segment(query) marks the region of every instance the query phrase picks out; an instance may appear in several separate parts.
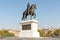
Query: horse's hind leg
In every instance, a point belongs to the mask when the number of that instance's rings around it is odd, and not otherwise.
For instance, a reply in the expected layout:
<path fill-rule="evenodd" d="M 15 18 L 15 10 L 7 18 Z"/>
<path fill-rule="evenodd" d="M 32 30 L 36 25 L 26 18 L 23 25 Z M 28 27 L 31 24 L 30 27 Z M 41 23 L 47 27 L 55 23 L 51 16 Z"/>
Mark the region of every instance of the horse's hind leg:
<path fill-rule="evenodd" d="M 25 16 L 24 14 L 22 19 L 25 21 Z"/>
<path fill-rule="evenodd" d="M 25 16 L 23 12 L 23 15 L 22 20 L 25 20 Z"/>
<path fill-rule="evenodd" d="M 26 14 L 25 19 L 28 20 L 27 18 L 28 14 L 27 16 Z"/>

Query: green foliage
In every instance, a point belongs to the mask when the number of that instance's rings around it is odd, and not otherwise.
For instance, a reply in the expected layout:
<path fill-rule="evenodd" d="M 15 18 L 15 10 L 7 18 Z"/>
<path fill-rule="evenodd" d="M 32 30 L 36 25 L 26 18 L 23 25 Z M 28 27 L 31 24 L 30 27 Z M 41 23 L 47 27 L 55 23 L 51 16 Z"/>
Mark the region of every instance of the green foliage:
<path fill-rule="evenodd" d="M 52 30 L 48 30 L 47 34 L 46 32 L 46 37 L 52 37 Z"/>
<path fill-rule="evenodd" d="M 39 33 L 41 37 L 44 37 L 45 32 L 42 30 L 38 30 Z"/>
<path fill-rule="evenodd" d="M 45 31 L 43 30 L 38 30 L 39 33 L 41 37 L 51 37 L 60 36 L 60 29 L 55 29 L 57 30 L 48 30 L 45 34 Z"/>
<path fill-rule="evenodd" d="M 0 37 L 3 33 L 0 29 Z"/>
<path fill-rule="evenodd" d="M 16 36 L 12 33 L 10 33 L 6 30 L 2 31 L 0 31 L 0 36 L 3 37 L 13 37 Z"/>
<path fill-rule="evenodd" d="M 8 33 L 7 36 L 9 37 L 13 37 L 16 36 L 12 33 Z"/>
<path fill-rule="evenodd" d="M 54 32 L 55 37 L 56 36 L 60 36 L 60 29 L 56 29 Z"/>
<path fill-rule="evenodd" d="M 39 32 L 41 37 L 52 37 L 52 30 L 48 30 L 46 34 L 44 30 L 38 30 L 38 32 Z"/>

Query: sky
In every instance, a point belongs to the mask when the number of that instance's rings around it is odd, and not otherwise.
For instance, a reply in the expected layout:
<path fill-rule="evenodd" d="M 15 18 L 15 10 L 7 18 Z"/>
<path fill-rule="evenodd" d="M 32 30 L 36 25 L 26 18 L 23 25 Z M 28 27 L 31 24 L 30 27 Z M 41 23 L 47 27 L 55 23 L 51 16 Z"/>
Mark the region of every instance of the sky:
<path fill-rule="evenodd" d="M 32 4 L 36 4 L 37 8 L 35 11 L 35 12 L 37 16 L 36 15 L 36 20 L 38 20 L 38 27 L 41 28 L 53 28 L 51 27 L 56 28 L 60 28 L 60 0 L 0 0 L 0 29 L 18 29 L 16 30 L 20 29 L 20 25 L 19 24 L 21 21 L 22 16 L 24 11 L 26 10 L 28 1 L 32 6 Z"/>

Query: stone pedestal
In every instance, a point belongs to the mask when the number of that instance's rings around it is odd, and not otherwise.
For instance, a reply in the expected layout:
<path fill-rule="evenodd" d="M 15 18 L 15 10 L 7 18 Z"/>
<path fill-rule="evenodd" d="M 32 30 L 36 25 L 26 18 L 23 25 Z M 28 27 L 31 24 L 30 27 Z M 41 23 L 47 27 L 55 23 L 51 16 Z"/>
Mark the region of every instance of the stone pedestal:
<path fill-rule="evenodd" d="M 37 20 L 28 20 L 26 21 L 21 21 L 20 24 L 20 31 L 22 32 L 19 33 L 19 37 L 39 37 L 38 28 L 38 24 Z"/>

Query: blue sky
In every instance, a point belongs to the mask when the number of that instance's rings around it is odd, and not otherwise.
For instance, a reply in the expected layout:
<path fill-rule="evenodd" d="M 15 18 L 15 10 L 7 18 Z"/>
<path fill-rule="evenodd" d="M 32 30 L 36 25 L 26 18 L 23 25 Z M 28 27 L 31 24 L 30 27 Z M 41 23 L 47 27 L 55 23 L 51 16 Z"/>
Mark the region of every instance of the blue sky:
<path fill-rule="evenodd" d="M 0 29 L 19 29 L 20 28 L 19 24 L 21 20 L 22 16 L 23 13 L 26 8 L 28 2 L 30 2 L 30 4 L 36 4 L 37 6 L 37 10 L 36 8 L 35 12 L 37 15 L 36 19 L 40 22 L 38 22 L 39 24 L 38 23 L 39 28 L 44 28 L 42 27 L 49 28 L 53 27 L 56 28 L 60 28 L 60 0 L 0 0 Z"/>

